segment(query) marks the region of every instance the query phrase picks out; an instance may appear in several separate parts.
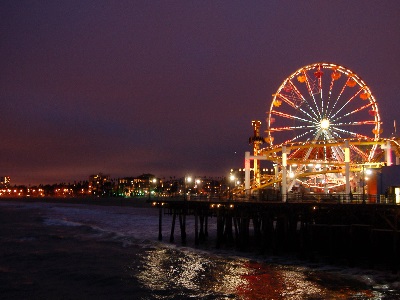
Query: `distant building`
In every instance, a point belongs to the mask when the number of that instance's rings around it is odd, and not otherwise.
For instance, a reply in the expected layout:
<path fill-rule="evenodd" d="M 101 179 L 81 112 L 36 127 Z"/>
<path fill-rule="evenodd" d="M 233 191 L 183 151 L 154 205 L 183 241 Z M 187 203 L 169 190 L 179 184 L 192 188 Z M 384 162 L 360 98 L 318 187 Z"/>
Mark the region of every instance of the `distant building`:
<path fill-rule="evenodd" d="M 89 194 L 91 194 L 94 196 L 101 197 L 108 196 L 112 196 L 113 186 L 113 184 L 110 178 L 110 175 L 107 175 L 100 173 L 96 175 L 90 175 L 89 178 Z"/>
<path fill-rule="evenodd" d="M 130 177 L 126 177 L 118 179 L 118 196 L 129 197 L 131 197 L 144 196 L 146 191 L 148 190 L 148 179 L 144 178 Z"/>
<path fill-rule="evenodd" d="M 217 180 L 210 178 L 203 178 L 201 184 L 201 190 L 203 194 L 211 195 L 212 196 L 217 195 L 221 193 L 221 182 Z"/>
<path fill-rule="evenodd" d="M 1 176 L 0 179 L 0 188 L 6 188 L 10 186 L 10 184 L 11 180 L 9 176 Z"/>

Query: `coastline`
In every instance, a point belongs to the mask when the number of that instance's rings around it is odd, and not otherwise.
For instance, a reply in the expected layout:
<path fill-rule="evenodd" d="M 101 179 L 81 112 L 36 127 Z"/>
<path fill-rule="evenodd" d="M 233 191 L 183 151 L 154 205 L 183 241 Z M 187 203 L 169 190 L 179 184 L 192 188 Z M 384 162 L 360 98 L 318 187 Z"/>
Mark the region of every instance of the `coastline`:
<path fill-rule="evenodd" d="M 111 197 L 106 197 L 102 198 L 98 197 L 70 197 L 66 198 L 50 197 L 13 197 L 3 197 L 5 198 L 0 197 L 0 201 L 9 202 L 14 202 L 41 203 L 39 202 L 48 203 L 57 203 L 80 204 L 90 205 L 111 206 L 116 206 L 139 207 L 150 207 L 152 206 L 148 198 L 133 198 Z"/>

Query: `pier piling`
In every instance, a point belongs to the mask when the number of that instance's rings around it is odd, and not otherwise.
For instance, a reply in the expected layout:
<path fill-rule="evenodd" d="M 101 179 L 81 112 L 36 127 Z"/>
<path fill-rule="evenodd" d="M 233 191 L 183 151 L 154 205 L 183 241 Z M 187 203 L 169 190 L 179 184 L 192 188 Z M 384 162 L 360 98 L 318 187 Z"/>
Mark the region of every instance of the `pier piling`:
<path fill-rule="evenodd" d="M 192 200 L 186 201 L 170 199 L 166 201 L 162 199 L 156 204 L 159 208 L 159 240 L 162 240 L 162 216 L 163 212 L 172 216 L 172 221 L 170 235 L 170 242 L 174 242 L 175 221 L 178 216 L 182 243 L 184 246 L 187 242 L 186 229 L 186 217 L 194 216 L 194 243 L 197 247 L 203 242 L 207 240 L 209 227 L 209 218 L 214 219 L 216 227 L 216 248 L 235 246 L 240 251 L 259 249 L 261 253 L 278 255 L 289 254 L 297 254 L 298 258 L 337 263 L 346 263 L 350 266 L 359 266 L 378 267 L 382 265 L 390 266 L 392 272 L 398 272 L 400 256 L 398 218 L 400 214 L 400 206 L 392 204 L 370 204 L 307 202 L 287 203 L 277 202 L 245 201 L 230 202 L 221 200 L 214 201 L 204 200 Z"/>

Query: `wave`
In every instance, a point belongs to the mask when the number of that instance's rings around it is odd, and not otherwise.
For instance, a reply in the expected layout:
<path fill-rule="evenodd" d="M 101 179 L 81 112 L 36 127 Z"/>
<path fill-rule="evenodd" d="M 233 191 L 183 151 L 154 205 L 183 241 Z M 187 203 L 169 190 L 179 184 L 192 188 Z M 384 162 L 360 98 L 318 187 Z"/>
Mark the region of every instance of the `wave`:
<path fill-rule="evenodd" d="M 354 291 L 362 291 L 362 297 L 370 298 L 395 297 L 400 296 L 400 279 L 398 274 L 392 274 L 384 271 L 355 268 L 299 260 L 290 256 L 270 256 L 239 252 L 229 249 L 216 249 L 214 244 L 215 220 L 209 221 L 209 243 L 201 247 L 181 246 L 177 230 L 177 244 L 158 241 L 158 210 L 150 208 L 99 206 L 59 203 L 30 203 L 0 202 L 0 206 L 7 206 L 19 209 L 31 209 L 40 210 L 45 226 L 76 227 L 82 227 L 81 233 L 87 238 L 107 241 L 118 242 L 124 247 L 136 246 L 144 250 L 141 257 L 142 267 L 134 274 L 149 290 L 154 289 L 154 285 L 162 283 L 167 287 L 171 287 L 171 279 L 180 292 L 191 290 L 193 296 L 218 295 L 222 294 L 226 296 L 239 293 L 237 289 L 245 295 L 251 294 L 250 289 L 267 289 L 272 293 L 272 286 L 266 285 L 266 281 L 271 282 L 277 278 L 286 284 L 287 289 L 281 286 L 287 298 L 300 299 L 304 296 L 311 298 L 322 293 L 329 296 L 336 285 L 342 286 L 339 293 L 345 294 L 344 288 Z M 187 218 L 187 245 L 194 245 L 194 220 Z M 163 237 L 169 237 L 170 232 L 171 216 L 164 215 Z M 204 286 L 205 276 L 211 276 L 215 282 L 209 282 Z M 263 280 L 264 284 L 258 283 Z"/>

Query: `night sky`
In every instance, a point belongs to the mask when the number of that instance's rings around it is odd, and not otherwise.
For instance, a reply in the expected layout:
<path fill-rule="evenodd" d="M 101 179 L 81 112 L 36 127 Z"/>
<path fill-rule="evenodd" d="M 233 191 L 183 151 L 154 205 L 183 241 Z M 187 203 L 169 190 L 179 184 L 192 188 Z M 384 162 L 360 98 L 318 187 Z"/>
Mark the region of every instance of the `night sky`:
<path fill-rule="evenodd" d="M 400 4 L 399 0 L 385 1 L 101 1 L 28 1 L 2 0 L 0 4 L 0 114 L 0 176 L 11 176 L 12 184 L 29 184 L 67 182 L 87 180 L 89 175 L 102 172 L 114 178 L 152 173 L 159 177 L 181 177 L 187 174 L 198 176 L 226 176 L 231 168 L 243 167 L 244 151 L 251 151 L 248 140 L 252 133 L 251 120 L 265 121 L 272 97 L 284 79 L 302 66 L 319 62 L 329 62 L 345 66 L 352 70 L 368 84 L 377 100 L 383 120 L 383 137 L 389 137 L 393 131 L 393 119 L 400 119 Z"/>

